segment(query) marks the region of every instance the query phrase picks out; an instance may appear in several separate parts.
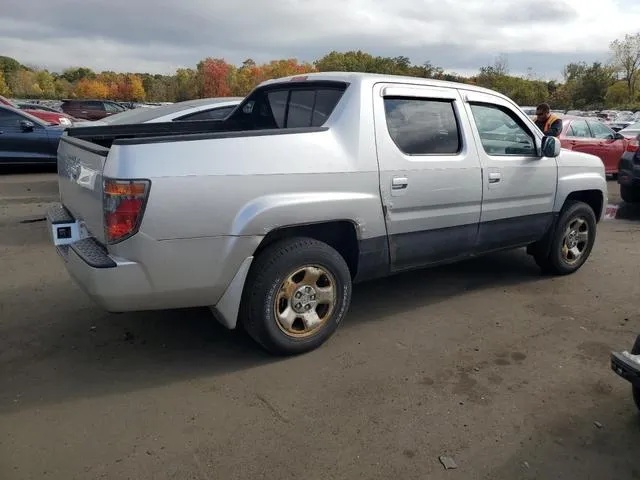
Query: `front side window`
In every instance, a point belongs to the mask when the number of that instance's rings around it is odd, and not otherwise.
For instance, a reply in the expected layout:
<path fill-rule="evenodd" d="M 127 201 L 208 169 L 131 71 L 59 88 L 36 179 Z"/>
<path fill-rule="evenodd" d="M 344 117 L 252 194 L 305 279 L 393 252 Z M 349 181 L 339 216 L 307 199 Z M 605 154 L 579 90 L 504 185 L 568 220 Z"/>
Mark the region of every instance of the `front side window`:
<path fill-rule="evenodd" d="M 589 126 L 594 137 L 598 139 L 613 139 L 615 136 L 614 131 L 605 125 L 600 122 L 596 121 L 590 121 Z"/>
<path fill-rule="evenodd" d="M 25 120 L 24 118 L 17 114 L 8 110 L 0 109 L 0 127 L 8 128 L 13 127 L 18 128 L 20 124 L 20 121 Z"/>
<path fill-rule="evenodd" d="M 492 104 L 474 103 L 470 105 L 483 148 L 488 155 L 501 156 L 535 156 L 536 152 L 534 136 L 524 125 L 517 115 L 507 109 Z"/>
<path fill-rule="evenodd" d="M 586 120 L 575 120 L 572 121 L 568 132 L 569 136 L 573 137 L 586 138 L 591 138 L 591 133 L 587 124 Z"/>
<path fill-rule="evenodd" d="M 457 154 L 461 148 L 461 138 L 455 111 L 452 100 L 385 97 L 384 102 L 385 114 L 389 133 L 394 142 L 401 151 L 408 155 L 449 154 Z"/>

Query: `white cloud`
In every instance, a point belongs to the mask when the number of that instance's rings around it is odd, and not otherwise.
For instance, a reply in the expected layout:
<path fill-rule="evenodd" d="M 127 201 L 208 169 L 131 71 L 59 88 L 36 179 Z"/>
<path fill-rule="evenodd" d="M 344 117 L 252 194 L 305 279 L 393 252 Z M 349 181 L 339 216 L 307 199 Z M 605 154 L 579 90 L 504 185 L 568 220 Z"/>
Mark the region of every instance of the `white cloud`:
<path fill-rule="evenodd" d="M 185 0 L 178 2 L 171 0 L 29 0 L 3 0 L 3 14 L 0 20 L 0 54 L 11 56 L 22 62 L 58 70 L 66 66 L 83 65 L 99 70 L 138 71 L 169 73 L 177 67 L 192 66 L 204 56 L 224 57 L 236 64 L 249 57 L 258 61 L 293 56 L 309 61 L 331 50 L 361 49 L 374 54 L 409 56 L 416 64 L 428 60 L 452 71 L 473 71 L 502 52 L 508 53 L 510 65 L 514 71 L 524 72 L 530 66 L 541 76 L 556 76 L 564 64 L 573 60 L 606 60 L 609 43 L 615 38 L 640 30 L 640 2 L 633 0 L 396 0 L 281 0 L 274 2 L 263 0 Z"/>

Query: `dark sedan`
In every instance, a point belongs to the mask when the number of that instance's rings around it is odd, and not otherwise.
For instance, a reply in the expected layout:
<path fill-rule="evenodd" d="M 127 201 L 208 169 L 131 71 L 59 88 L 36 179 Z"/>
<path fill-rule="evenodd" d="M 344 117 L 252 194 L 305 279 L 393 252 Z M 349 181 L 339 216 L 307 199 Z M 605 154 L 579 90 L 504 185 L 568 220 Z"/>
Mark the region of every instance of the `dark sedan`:
<path fill-rule="evenodd" d="M 65 128 L 47 123 L 23 111 L 8 106 L 0 105 L 0 165 L 17 164 L 55 164 L 58 142 Z"/>

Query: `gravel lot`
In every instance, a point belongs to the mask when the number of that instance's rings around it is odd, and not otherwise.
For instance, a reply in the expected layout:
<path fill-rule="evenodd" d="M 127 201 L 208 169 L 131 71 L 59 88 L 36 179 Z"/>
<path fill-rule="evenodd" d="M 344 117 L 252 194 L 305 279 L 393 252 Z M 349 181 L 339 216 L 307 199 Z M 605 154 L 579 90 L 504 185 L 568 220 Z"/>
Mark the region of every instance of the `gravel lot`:
<path fill-rule="evenodd" d="M 629 385 L 609 370 L 609 351 L 630 347 L 640 329 L 640 213 L 626 207 L 619 210 L 619 218 L 602 222 L 592 259 L 575 276 L 544 279 L 524 251 L 506 252 L 457 265 L 412 273 L 356 287 L 348 320 L 326 345 L 311 354 L 285 360 L 268 357 L 242 333 L 225 331 L 203 310 L 110 315 L 95 307 L 69 279 L 64 266 L 49 243 L 44 223 L 38 220 L 58 192 L 52 173 L 0 174 L 0 458 L 0 479 L 17 479 L 369 479 L 640 479 L 640 420 L 632 402 Z M 437 458 L 442 455 L 453 457 L 458 469 L 445 470 Z M 618 203 L 617 186 L 610 182 L 611 203 Z"/>

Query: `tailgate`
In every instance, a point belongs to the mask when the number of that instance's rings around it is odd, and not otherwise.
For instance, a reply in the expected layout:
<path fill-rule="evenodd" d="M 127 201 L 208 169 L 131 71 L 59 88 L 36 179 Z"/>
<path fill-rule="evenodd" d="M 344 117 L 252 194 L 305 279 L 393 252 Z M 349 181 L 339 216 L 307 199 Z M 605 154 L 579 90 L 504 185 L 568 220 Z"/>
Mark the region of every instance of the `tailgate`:
<path fill-rule="evenodd" d="M 103 183 L 102 173 L 109 149 L 80 139 L 63 135 L 60 141 L 57 154 L 57 160 L 60 198 L 62 203 L 75 219 L 84 223 L 90 234 L 104 244 Z"/>

